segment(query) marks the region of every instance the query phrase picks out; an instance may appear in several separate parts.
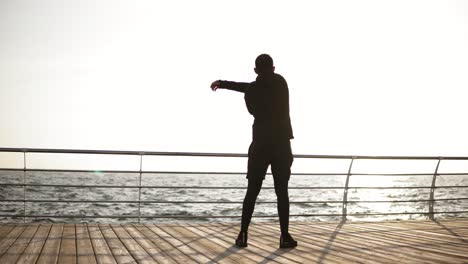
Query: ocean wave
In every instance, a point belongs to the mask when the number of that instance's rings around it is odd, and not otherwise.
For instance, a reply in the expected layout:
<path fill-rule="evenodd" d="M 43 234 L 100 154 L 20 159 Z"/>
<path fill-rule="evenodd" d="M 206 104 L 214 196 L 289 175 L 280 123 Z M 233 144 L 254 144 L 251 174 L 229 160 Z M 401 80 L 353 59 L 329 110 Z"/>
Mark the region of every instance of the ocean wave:
<path fill-rule="evenodd" d="M 26 194 L 28 199 L 46 200 L 75 200 L 80 199 L 106 201 L 102 203 L 88 203 L 44 202 L 26 203 L 26 209 L 29 214 L 54 215 L 63 215 L 70 214 L 96 216 L 103 215 L 122 215 L 121 218 L 111 219 L 117 221 L 135 221 L 135 219 L 124 216 L 138 215 L 138 208 L 145 217 L 158 216 L 169 216 L 196 217 L 204 221 L 211 215 L 224 215 L 229 216 L 241 214 L 242 203 L 229 203 L 242 201 L 245 194 L 245 188 L 237 189 L 141 189 L 141 195 L 142 203 L 108 203 L 113 200 L 138 200 L 139 194 L 139 189 L 108 188 L 35 187 L 26 187 Z M 128 185 L 131 175 L 122 176 L 118 174 L 92 175 L 81 173 L 74 176 L 36 172 L 27 182 L 44 183 L 56 182 L 65 184 L 114 185 Z M 224 178 L 199 175 L 178 177 L 178 175 L 159 176 L 145 179 L 144 184 L 162 186 L 166 185 L 175 186 L 179 185 L 220 186 L 240 187 L 246 185 L 245 177 L 229 177 L 229 181 Z M 369 190 L 351 189 L 348 195 L 348 199 L 357 201 L 370 200 L 406 200 L 429 199 L 429 190 L 413 189 Z M 357 211 L 366 213 L 387 212 L 400 212 L 427 211 L 427 202 L 421 203 L 367 203 L 349 204 L 350 212 Z M 324 200 L 338 201 L 343 198 L 343 189 L 329 190 L 290 189 L 290 201 L 305 201 Z M 341 203 L 325 203 L 311 203 L 291 204 L 291 215 L 311 214 L 341 213 Z M 442 208 L 448 211 L 465 210 L 468 206 L 468 200 L 436 202 L 436 209 Z M 0 188 L 0 199 L 23 199 L 23 187 L 19 188 Z M 459 197 L 467 196 L 461 188 L 436 189 L 436 198 Z M 254 214 L 264 216 L 277 214 L 276 203 L 257 204 Z M 5 213 L 21 213 L 24 205 L 22 202 L 13 203 L 0 201 L 0 210 Z M 319 178 L 295 177 L 291 186 L 315 186 L 321 182 Z M 210 203 L 200 204 L 189 203 L 171 204 L 145 203 L 144 200 L 185 201 L 215 201 L 219 204 Z M 260 194 L 258 201 L 276 201 L 275 190 L 263 189 Z M 326 178 L 327 186 L 342 186 L 342 179 Z M 425 181 L 417 182 L 420 178 L 414 178 L 410 184 L 422 186 L 428 185 Z M 33 221 L 56 221 L 53 217 L 31 220 Z M 272 186 L 272 181 L 269 177 L 263 186 Z M 468 185 L 468 176 L 461 184 L 458 179 L 457 184 Z M 326 217 L 311 217 L 316 220 L 331 219 Z M 367 219 L 378 219 L 382 216 L 368 216 Z M 75 219 L 60 219 L 58 221 L 79 221 Z M 392 219 L 399 216 L 388 216 L 384 219 Z M 98 221 L 90 218 L 86 221 Z M 398 181 L 399 186 L 405 182 Z M 290 220 L 303 219 L 297 217 Z M 157 218 L 144 218 L 148 220 Z M 59 178 L 55 182 L 54 177 Z"/>

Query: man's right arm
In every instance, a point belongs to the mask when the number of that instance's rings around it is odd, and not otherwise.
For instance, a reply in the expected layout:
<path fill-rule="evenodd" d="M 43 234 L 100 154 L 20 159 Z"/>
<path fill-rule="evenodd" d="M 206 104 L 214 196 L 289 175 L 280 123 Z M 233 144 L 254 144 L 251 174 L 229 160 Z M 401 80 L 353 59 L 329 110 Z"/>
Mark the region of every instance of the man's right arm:
<path fill-rule="evenodd" d="M 221 80 L 217 80 L 211 84 L 211 89 L 214 91 L 218 89 L 226 89 L 244 93 L 246 92 L 247 88 L 250 84 L 250 83 L 239 82 L 225 81 Z"/>

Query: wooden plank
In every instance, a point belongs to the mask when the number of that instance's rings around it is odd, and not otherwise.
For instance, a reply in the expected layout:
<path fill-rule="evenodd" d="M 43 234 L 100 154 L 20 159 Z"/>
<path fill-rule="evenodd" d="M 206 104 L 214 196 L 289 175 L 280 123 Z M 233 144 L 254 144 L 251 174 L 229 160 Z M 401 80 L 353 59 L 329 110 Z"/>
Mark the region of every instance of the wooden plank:
<path fill-rule="evenodd" d="M 0 242 L 12 229 L 13 231 L 13 229 L 16 225 L 11 224 L 8 224 L 4 225 L 0 225 Z"/>
<path fill-rule="evenodd" d="M 0 256 L 2 256 L 14 243 L 23 232 L 25 230 L 26 226 L 24 225 L 16 225 L 0 242 Z"/>
<path fill-rule="evenodd" d="M 211 252 L 209 252 L 198 244 L 199 240 L 199 238 L 185 234 L 180 234 L 177 230 L 180 226 L 173 224 L 169 225 L 165 225 L 164 227 L 164 231 L 175 239 L 179 241 L 185 246 L 189 248 L 194 252 L 195 252 L 193 258 L 198 260 L 197 261 L 203 260 L 203 262 L 207 262 L 214 263 L 212 260 L 211 256 Z"/>
<path fill-rule="evenodd" d="M 177 263 L 197 263 L 190 257 L 179 249 L 184 247 L 175 246 L 180 242 L 174 240 L 168 235 L 163 232 L 159 232 L 157 233 L 151 230 L 148 226 L 144 225 L 133 225 L 133 227 L 146 237 L 150 241 L 154 244 L 154 246 L 160 249 L 165 255 L 164 259 L 171 259 Z"/>
<path fill-rule="evenodd" d="M 349 230 L 350 228 L 348 224 L 345 224 L 339 231 L 339 235 L 336 236 L 330 249 L 340 252 L 345 252 L 348 254 L 356 254 L 358 257 L 360 253 L 364 260 L 371 259 L 381 261 L 385 260 L 395 262 L 399 262 L 404 259 L 408 262 L 414 262 L 422 259 L 420 254 L 415 255 L 414 252 L 410 252 L 411 254 L 404 252 L 400 249 L 394 248 L 386 243 L 381 243 L 381 241 L 376 241 L 370 237 L 365 236 L 359 236 Z M 319 231 L 310 232 L 311 229 L 323 229 L 330 234 L 335 230 L 331 228 L 322 226 L 318 227 L 310 226 L 305 232 L 303 227 L 298 231 L 306 236 L 311 235 L 310 239 L 316 240 L 323 236 Z M 293 226 L 292 229 L 298 228 Z M 355 224 L 350 226 L 356 226 Z"/>
<path fill-rule="evenodd" d="M 351 236 L 346 230 L 346 226 L 329 230 L 330 227 L 317 227 L 320 228 L 326 228 L 326 231 L 322 230 L 315 230 L 316 227 L 310 226 L 309 228 L 302 226 L 299 230 L 298 227 L 292 226 L 290 231 L 295 231 L 299 241 L 303 239 L 319 246 L 323 246 L 322 254 L 329 255 L 329 254 L 341 256 L 348 258 L 351 257 L 354 259 L 361 259 L 368 262 L 375 261 L 382 263 L 395 263 L 404 261 L 407 262 L 414 262 L 421 259 L 398 251 L 390 255 L 391 249 L 368 238 L 361 239 L 357 236 Z"/>
<path fill-rule="evenodd" d="M 398 237 L 400 237 L 399 241 L 404 240 L 407 246 L 431 253 L 464 258 L 468 258 L 468 250 L 461 250 L 460 252 L 460 247 L 466 247 L 467 244 L 459 241 L 453 242 L 439 241 L 431 235 L 432 236 L 426 237 L 422 236 L 416 237 L 412 236 L 407 233 L 397 232 L 391 232 L 393 233 L 386 234 L 382 236 L 382 239 L 387 239 L 394 242 L 398 241 Z"/>
<path fill-rule="evenodd" d="M 107 244 L 111 250 L 112 253 L 117 263 L 131 263 L 135 262 L 134 258 L 132 256 L 125 247 L 109 225 L 104 224 L 100 224 L 99 226 L 102 233 L 105 239 Z"/>
<path fill-rule="evenodd" d="M 377 244 L 370 239 L 358 237 L 353 237 L 349 236 L 348 226 L 345 224 L 339 228 L 325 227 L 316 227 L 315 231 L 313 226 L 308 226 L 305 236 L 314 241 L 326 239 L 330 241 L 328 248 L 333 251 L 337 252 L 341 254 L 346 253 L 346 255 L 354 255 L 360 257 L 364 260 L 376 260 L 384 262 L 384 261 L 393 263 L 402 261 L 400 254 L 388 254 L 389 249 L 384 245 Z M 416 261 L 418 258 L 413 259 L 406 255 L 405 256 L 406 261 Z M 292 229 L 297 229 L 293 225 Z M 315 233 L 310 233 L 312 229 Z"/>
<path fill-rule="evenodd" d="M 403 223 L 394 226 L 394 230 L 408 231 L 408 233 L 412 234 L 418 237 L 422 236 L 425 237 L 432 236 L 431 240 L 435 239 L 439 241 L 447 241 L 460 242 L 464 243 L 468 241 L 468 227 L 448 227 L 441 223 L 438 224 L 434 222 L 430 224 L 421 223 L 419 226 L 417 223 Z M 421 226 L 426 227 L 421 229 Z M 376 226 L 381 226 L 380 224 Z"/>
<path fill-rule="evenodd" d="M 397 243 L 403 240 L 405 244 L 409 247 L 422 251 L 427 252 L 426 255 L 434 254 L 444 256 L 464 258 L 468 258 L 468 254 L 467 250 L 460 250 L 460 247 L 466 246 L 467 244 L 460 241 L 453 237 L 454 240 L 451 241 L 445 237 L 443 238 L 439 237 L 435 237 L 434 234 L 427 234 L 423 235 L 412 232 L 411 230 L 407 231 L 394 231 L 390 233 L 386 233 L 382 235 L 382 239 L 386 239 L 393 242 Z"/>
<path fill-rule="evenodd" d="M 297 251 L 297 248 L 293 249 L 279 249 L 279 236 L 277 241 L 277 239 L 271 238 L 271 234 L 268 235 L 268 238 L 263 234 L 258 233 L 256 230 L 255 223 L 249 227 L 249 231 L 248 248 L 253 247 L 260 248 L 270 253 L 268 258 L 277 260 L 281 257 L 282 261 L 289 262 L 309 263 L 313 263 L 315 258 L 310 256 L 310 252 L 304 253 L 302 249 L 301 251 L 302 254 L 296 254 L 292 251 Z M 237 227 L 233 229 L 224 229 L 230 226 L 229 224 L 220 224 L 218 225 L 213 225 L 214 228 L 218 228 L 220 232 L 226 233 L 235 238 L 238 234 L 239 228 Z"/>
<path fill-rule="evenodd" d="M 382 241 L 378 240 L 379 234 L 374 237 L 367 234 L 362 235 L 351 231 L 348 229 L 356 229 L 356 224 L 351 228 L 345 225 L 342 229 L 340 235 L 336 241 L 338 245 L 341 239 L 345 239 L 341 246 L 346 247 L 346 244 L 350 245 L 354 248 L 348 249 L 336 249 L 347 253 L 350 251 L 360 251 L 366 253 L 370 252 L 373 254 L 377 252 L 380 254 L 378 255 L 368 256 L 374 259 L 381 258 L 382 253 L 385 259 L 395 259 L 396 262 L 415 262 L 424 260 L 424 256 L 420 252 L 416 252 L 403 248 L 399 248 L 392 245 L 387 242 L 389 241 Z M 430 261 L 432 258 L 426 258 L 426 261 Z"/>
<path fill-rule="evenodd" d="M 38 264 L 42 264 L 57 263 L 61 245 L 63 229 L 63 225 L 61 224 L 54 224 L 52 226 L 46 241 L 44 245 L 41 253 L 37 262 Z"/>
<path fill-rule="evenodd" d="M 182 233 L 177 229 L 181 228 L 179 226 L 175 224 L 171 224 L 164 227 L 164 231 L 166 232 L 174 238 L 178 240 L 188 247 L 197 252 L 197 255 L 204 256 L 202 257 L 207 258 L 210 263 L 217 263 L 213 261 L 214 256 L 212 252 L 210 252 L 204 247 L 199 244 L 200 240 L 200 238 L 192 234 Z"/>
<path fill-rule="evenodd" d="M 387 232 L 380 232 L 359 233 L 347 232 L 340 235 L 342 237 L 349 237 L 352 243 L 357 243 L 358 239 L 366 240 L 371 242 L 376 245 L 372 249 L 372 251 L 380 250 L 384 250 L 388 252 L 388 256 L 398 257 L 402 261 L 406 260 L 407 261 L 424 260 L 430 262 L 435 259 L 442 259 L 450 263 L 450 259 L 445 257 L 442 255 L 435 254 L 429 251 L 423 251 L 406 242 L 402 239 L 397 236 L 395 240 L 389 239 L 382 239 Z M 372 230 L 367 226 L 354 225 L 351 230 Z M 386 229 L 381 231 L 387 231 Z"/>
<path fill-rule="evenodd" d="M 231 254 L 235 257 L 238 255 L 242 256 L 250 261 L 257 263 L 267 260 L 262 256 L 246 248 L 242 250 L 234 246 L 234 238 L 228 237 L 224 234 L 219 232 L 214 232 L 210 230 L 206 230 L 203 225 L 199 224 L 195 225 L 191 224 L 184 226 L 191 231 L 202 237 L 204 237 L 217 244 L 221 247 L 225 249 Z M 279 263 L 272 259 L 267 259 L 271 263 Z M 242 261 L 242 258 L 237 260 Z M 228 240 L 224 239 L 228 238 Z"/>
<path fill-rule="evenodd" d="M 150 239 L 146 237 L 135 228 L 134 226 L 124 225 L 123 227 L 134 240 L 155 260 L 159 263 L 170 264 L 172 264 L 177 263 L 160 249 L 157 245 L 153 243 Z"/>
<path fill-rule="evenodd" d="M 11 246 L 0 258 L 0 263 L 15 263 L 26 248 L 38 229 L 38 225 L 28 225 L 26 228 Z"/>
<path fill-rule="evenodd" d="M 116 262 L 112 253 L 98 226 L 94 224 L 90 225 L 88 225 L 88 229 L 90 238 L 96 258 L 97 262 L 100 264 L 116 264 Z"/>
<path fill-rule="evenodd" d="M 65 224 L 64 227 L 62 235 L 62 242 L 61 244 L 59 256 L 58 263 L 71 264 L 72 264 L 76 263 L 77 259 L 76 258 L 76 234 L 75 225 L 73 224 Z"/>
<path fill-rule="evenodd" d="M 422 224 L 411 222 L 413 223 L 407 223 L 402 221 L 401 223 L 389 223 L 385 222 L 381 223 L 367 223 L 359 225 L 361 227 L 354 232 L 368 233 L 366 232 L 385 232 L 402 231 L 406 231 L 409 233 L 416 231 L 426 232 L 428 234 L 443 234 L 447 235 L 451 237 L 452 234 L 448 235 L 446 231 L 440 227 L 433 224 L 428 225 L 424 222 L 420 223 Z M 456 227 L 455 231 L 463 231 L 463 227 Z M 368 230 L 361 228 L 365 226 L 368 227 Z M 353 225 L 349 225 L 350 228 Z M 348 222 L 347 225 L 348 227 Z"/>
<path fill-rule="evenodd" d="M 289 251 L 289 255 L 288 256 L 302 262 L 314 262 L 326 261 L 329 263 L 339 263 L 345 261 L 351 261 L 344 258 L 338 257 L 332 254 L 322 255 L 321 251 L 321 247 L 315 245 L 304 240 L 299 243 L 297 247 Z M 262 226 L 264 225 L 259 223 L 253 225 L 249 228 L 249 232 L 251 237 L 259 237 L 259 243 L 264 245 L 265 244 L 269 244 L 273 248 L 279 248 L 279 241 L 280 233 L 278 228 L 274 225 Z M 326 259 L 320 259 L 325 255 Z"/>
<path fill-rule="evenodd" d="M 235 248 L 233 244 L 239 229 L 238 224 L 223 223 L 138 225 L 88 225 L 39 225 L 0 225 L 0 235 L 5 236 L 0 242 L 0 263 L 49 263 L 133 263 L 137 262 L 160 263 L 267 263 L 312 263 L 316 262 L 331 263 L 351 263 L 355 262 L 378 263 L 466 263 L 468 259 L 468 220 L 450 219 L 442 222 L 422 221 L 347 222 L 340 227 L 338 222 L 293 222 L 290 227 L 291 233 L 299 242 L 299 247 L 291 250 L 278 250 L 279 224 L 271 222 L 252 224 L 249 234 L 249 247 L 242 249 Z"/>
<path fill-rule="evenodd" d="M 378 232 L 385 231 L 389 232 L 394 231 L 425 231 L 429 233 L 438 233 L 442 231 L 441 227 L 437 226 L 433 224 L 427 224 L 424 222 L 420 223 L 416 223 L 412 222 L 408 223 L 404 222 L 400 223 L 389 223 L 385 222 L 381 224 L 375 223 L 364 223 L 359 226 L 373 227 L 377 227 L 363 232 Z M 462 228 L 464 227 L 457 227 L 453 230 L 464 230 L 462 229 L 468 230 L 468 227 Z M 384 227 L 384 231 L 381 227 L 379 230 L 378 226 Z"/>
<path fill-rule="evenodd" d="M 333 263 L 350 262 L 359 262 L 362 260 L 361 256 L 357 256 L 353 254 L 341 254 L 341 252 L 327 249 L 328 239 L 324 239 L 317 244 L 317 241 L 313 242 L 305 237 L 301 237 L 304 239 L 298 239 L 298 234 L 293 232 L 292 228 L 290 231 L 292 235 L 298 242 L 298 247 L 290 252 L 300 256 L 307 257 L 310 261 L 317 262 L 321 262 L 325 261 Z M 278 248 L 279 244 L 280 231 L 278 224 L 255 224 L 253 228 L 253 232 L 258 232 L 259 236 L 263 237 L 264 240 L 268 240 L 270 243 L 275 244 Z"/>
<path fill-rule="evenodd" d="M 394 230 L 396 230 L 391 233 L 400 235 L 412 241 L 418 242 L 422 242 L 434 244 L 452 244 L 456 246 L 459 244 L 463 244 L 468 242 L 468 240 L 464 240 L 461 236 L 457 235 L 454 231 L 445 229 L 439 226 L 435 226 L 431 231 L 425 231 L 417 230 L 416 228 L 412 229 L 408 229 L 407 226 L 403 227 L 399 226 L 393 226 Z M 374 227 L 383 227 L 386 225 L 374 225 Z"/>
<path fill-rule="evenodd" d="M 90 238 L 88 229 L 87 225 L 81 224 L 77 224 L 76 227 L 76 239 L 77 245 L 76 243 L 77 251 L 77 259 L 78 263 L 88 263 L 93 264 L 97 263 L 96 258 Z"/>
<path fill-rule="evenodd" d="M 434 241 L 434 239 L 424 237 L 416 238 L 407 234 L 412 231 L 404 230 L 406 231 L 401 231 L 397 229 L 396 231 L 388 232 L 382 232 L 377 235 L 373 234 L 367 234 L 366 237 L 374 237 L 379 240 L 384 241 L 393 245 L 398 245 L 415 250 L 425 252 L 424 255 L 427 256 L 435 256 L 437 255 L 441 257 L 443 256 L 464 257 L 468 257 L 468 253 L 464 253 L 464 251 L 459 251 L 460 243 L 455 243 L 456 247 L 453 247 L 454 243 L 446 243 Z M 366 227 L 367 229 L 371 228 L 375 230 L 380 226 L 374 225 Z M 385 231 L 385 225 L 384 227 L 380 227 L 384 231 Z M 357 226 L 357 228 L 364 228 L 361 226 Z M 439 248 L 443 247 L 443 249 Z"/>
<path fill-rule="evenodd" d="M 265 249 L 262 245 L 254 244 L 250 243 L 251 239 L 249 237 L 249 243 L 248 247 L 239 250 L 238 252 L 242 252 L 244 251 L 251 252 L 263 258 L 262 263 L 265 262 L 272 263 L 270 262 L 289 263 L 297 263 L 290 259 L 283 257 L 280 250 L 276 250 L 273 254 L 271 251 Z M 208 224 L 198 228 L 214 234 L 218 234 L 218 238 L 223 239 L 227 243 L 233 245 L 236 238 L 238 234 L 238 228 L 231 225 L 227 227 L 216 224 Z M 278 253 L 280 254 L 275 254 L 275 252 Z"/>
<path fill-rule="evenodd" d="M 191 258 L 191 262 L 196 263 L 206 263 L 210 261 L 207 257 L 188 246 L 180 240 L 176 238 L 174 238 L 171 234 L 167 232 L 167 229 L 170 229 L 172 225 L 168 224 L 159 225 L 158 226 L 152 225 L 144 225 L 147 227 L 153 232 L 160 237 L 177 249 L 185 255 Z M 177 258 L 177 254 L 176 256 L 170 255 Z M 175 253 L 177 252 L 172 252 Z"/>
<path fill-rule="evenodd" d="M 466 218 L 459 218 L 450 220 L 442 219 L 436 219 L 435 221 L 449 225 L 454 226 L 462 226 L 467 227 L 468 225 L 468 217 Z"/>
<path fill-rule="evenodd" d="M 30 242 L 28 246 L 24 251 L 20 258 L 18 259 L 17 263 L 36 263 L 36 262 L 40 255 L 48 236 L 52 226 L 53 225 L 47 224 L 43 225 L 40 225 L 36 233 Z"/>
<path fill-rule="evenodd" d="M 408 226 L 412 227 L 416 225 L 416 226 L 423 227 L 433 227 L 437 225 L 437 223 L 439 223 L 453 227 L 468 228 L 468 221 L 458 221 L 460 219 L 456 219 L 457 221 L 453 220 L 428 220 L 408 221 L 401 221 L 392 223 L 393 224 L 400 226 Z M 378 224 L 380 222 L 373 222 L 374 224 Z M 387 224 L 386 220 L 383 223 Z"/>
<path fill-rule="evenodd" d="M 112 228 L 115 233 L 119 238 L 120 240 L 125 246 L 135 260 L 139 263 L 154 263 L 154 259 L 125 231 L 126 230 L 121 227 L 121 225 L 111 225 Z"/>
<path fill-rule="evenodd" d="M 174 226 L 173 230 L 179 234 L 186 242 L 190 246 L 195 249 L 201 252 L 205 252 L 204 254 L 211 259 L 211 262 L 216 263 L 220 262 L 225 263 L 257 263 L 252 260 L 243 256 L 240 254 L 232 254 L 238 251 L 237 247 L 232 246 L 226 247 L 220 245 L 212 241 L 213 237 L 208 237 L 199 235 L 199 233 L 194 232 L 187 228 L 186 224 Z"/>

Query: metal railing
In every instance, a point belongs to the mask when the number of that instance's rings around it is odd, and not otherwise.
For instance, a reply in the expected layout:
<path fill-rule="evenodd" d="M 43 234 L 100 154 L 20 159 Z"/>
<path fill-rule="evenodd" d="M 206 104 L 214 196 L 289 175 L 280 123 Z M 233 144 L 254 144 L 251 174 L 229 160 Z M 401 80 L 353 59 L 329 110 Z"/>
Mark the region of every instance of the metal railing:
<path fill-rule="evenodd" d="M 10 214 L 0 213 L 0 217 L 7 218 L 23 218 L 24 220 L 32 218 L 126 218 L 138 219 L 138 223 L 143 218 L 149 219 L 166 218 L 238 218 L 240 215 L 144 215 L 141 211 L 142 204 L 239 204 L 243 201 L 227 201 L 223 200 L 197 201 L 142 200 L 142 189 L 245 189 L 245 187 L 219 186 L 196 186 L 142 185 L 142 174 L 177 174 L 188 175 L 192 174 L 209 175 L 241 175 L 245 172 L 201 171 L 159 171 L 143 170 L 143 156 L 155 156 L 204 157 L 247 158 L 247 154 L 229 153 L 168 152 L 140 151 L 84 150 L 68 149 L 0 148 L 0 153 L 11 152 L 22 153 L 23 158 L 23 168 L 0 168 L 0 171 L 23 171 L 22 182 L 10 183 L 0 182 L 0 187 L 22 187 L 23 199 L 0 199 L 0 203 L 23 203 L 22 213 Z M 292 175 L 303 176 L 346 176 L 344 186 L 304 187 L 289 187 L 290 190 L 298 189 L 309 190 L 343 190 L 343 200 L 290 201 L 291 204 L 311 204 L 318 203 L 341 204 L 341 213 L 331 214 L 299 214 L 290 216 L 304 217 L 321 216 L 340 217 L 345 221 L 349 216 L 408 215 L 425 215 L 432 219 L 438 214 L 459 214 L 468 213 L 468 208 L 456 211 L 434 211 L 435 202 L 442 201 L 461 201 L 468 200 L 468 197 L 444 198 L 435 199 L 435 193 L 436 189 L 453 188 L 468 188 L 468 186 L 464 185 L 437 186 L 437 176 L 467 176 L 468 172 L 446 173 L 439 173 L 439 166 L 445 160 L 455 160 L 468 161 L 468 157 L 405 156 L 359 156 L 337 155 L 293 155 L 297 159 L 350 160 L 347 172 L 331 173 L 292 173 Z M 34 153 L 65 154 L 131 155 L 139 157 L 139 170 L 102 170 L 101 173 L 132 173 L 138 175 L 138 185 L 65 184 L 27 183 L 26 178 L 26 173 L 31 171 L 42 172 L 64 172 L 85 173 L 96 172 L 94 170 L 48 169 L 28 168 L 27 159 L 28 155 Z M 138 189 L 138 200 L 133 200 L 48 199 L 27 199 L 27 187 L 95 188 L 120 189 Z M 107 215 L 27 214 L 26 203 L 46 203 L 112 203 L 116 204 L 120 203 L 137 204 L 137 214 L 131 215 Z M 438 162 L 433 173 L 353 173 L 353 163 L 357 160 L 432 160 Z M 429 189 L 429 197 L 425 199 L 393 200 L 349 200 L 348 193 L 351 188 L 355 190 L 362 189 L 376 190 L 393 189 Z M 349 186 L 350 180 L 354 176 L 432 176 L 431 185 L 421 186 L 378 186 L 374 187 L 358 186 Z M 428 203 L 428 211 L 406 212 L 348 213 L 348 205 L 359 203 L 416 203 L 418 202 Z M 276 217 L 276 215 L 254 215 L 254 217 Z M 276 203 L 276 201 L 259 201 L 256 203 Z M 265 187 L 262 189 L 275 189 L 272 187 Z"/>

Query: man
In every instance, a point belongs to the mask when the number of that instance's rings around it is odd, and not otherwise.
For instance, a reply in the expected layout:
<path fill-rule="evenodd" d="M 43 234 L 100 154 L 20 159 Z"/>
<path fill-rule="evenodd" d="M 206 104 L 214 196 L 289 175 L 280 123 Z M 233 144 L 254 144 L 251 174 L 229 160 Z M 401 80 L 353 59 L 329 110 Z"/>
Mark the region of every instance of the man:
<path fill-rule="evenodd" d="M 290 142 L 293 136 L 289 113 L 289 93 L 286 81 L 281 75 L 274 73 L 275 68 L 271 57 L 265 53 L 257 57 L 255 61 L 255 71 L 258 75 L 255 82 L 245 83 L 217 80 L 211 84 L 211 88 L 214 92 L 218 89 L 227 89 L 245 93 L 245 100 L 248 111 L 254 116 L 253 133 L 253 139 L 248 152 L 248 170 L 247 174 L 248 184 L 247 192 L 243 204 L 241 229 L 235 244 L 239 247 L 247 247 L 248 229 L 254 209 L 256 200 L 261 188 L 267 170 L 270 163 L 274 181 L 275 190 L 277 197 L 277 205 L 281 229 L 280 248 L 292 248 L 297 246 L 297 242 L 292 238 L 288 231 L 289 223 L 289 207 L 288 186 L 293 158 Z"/>

